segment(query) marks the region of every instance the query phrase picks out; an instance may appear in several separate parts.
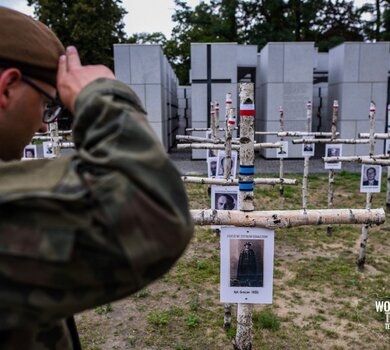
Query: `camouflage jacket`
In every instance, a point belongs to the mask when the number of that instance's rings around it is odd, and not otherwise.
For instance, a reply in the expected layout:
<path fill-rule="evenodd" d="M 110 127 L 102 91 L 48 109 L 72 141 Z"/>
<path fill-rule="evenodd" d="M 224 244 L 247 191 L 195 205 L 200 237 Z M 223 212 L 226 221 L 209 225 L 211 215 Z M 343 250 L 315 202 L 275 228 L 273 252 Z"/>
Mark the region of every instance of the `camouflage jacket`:
<path fill-rule="evenodd" d="M 0 350 L 55 350 L 72 349 L 64 318 L 89 308 L 119 299 L 138 290 L 167 271 L 183 252 L 192 235 L 193 226 L 188 209 L 186 194 L 179 175 L 146 121 L 145 112 L 133 91 L 120 82 L 100 78 L 86 87 L 77 98 L 73 137 L 77 151 L 71 155 L 52 160 L 36 160 L 25 162 L 0 163 Z"/>

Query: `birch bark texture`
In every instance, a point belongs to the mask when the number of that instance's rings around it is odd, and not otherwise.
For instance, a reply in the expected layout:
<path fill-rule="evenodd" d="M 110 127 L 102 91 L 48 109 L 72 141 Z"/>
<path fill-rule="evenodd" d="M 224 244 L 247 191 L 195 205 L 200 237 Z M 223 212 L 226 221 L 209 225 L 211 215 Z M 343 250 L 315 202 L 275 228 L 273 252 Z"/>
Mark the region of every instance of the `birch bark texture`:
<path fill-rule="evenodd" d="M 284 120 L 284 112 L 282 107 L 280 106 L 279 110 L 280 124 L 280 133 L 284 133 L 285 129 Z M 280 158 L 280 162 L 279 177 L 282 178 L 284 177 L 284 158 Z M 284 186 L 281 184 L 279 187 L 279 192 L 280 196 L 283 196 L 284 192 Z M 280 141 L 284 141 L 284 137 L 282 135 L 280 138 Z"/>
<path fill-rule="evenodd" d="M 246 214 L 254 210 L 254 206 L 253 202 L 254 196 L 254 120 L 255 113 L 254 98 L 254 83 L 241 83 L 239 86 L 240 110 L 240 159 L 239 182 L 239 194 L 240 198 L 239 207 L 240 211 L 238 213 Z M 235 350 L 252 350 L 252 330 L 253 326 L 252 319 L 253 304 L 240 304 L 239 303 L 237 308 L 237 327 L 236 336 L 232 343 Z"/>
<path fill-rule="evenodd" d="M 333 209 L 334 191 L 335 173 L 334 169 L 329 169 L 328 182 L 328 209 Z M 331 138 L 332 141 L 336 139 L 337 135 L 337 121 L 338 117 L 339 105 L 338 100 L 334 100 L 333 105 L 332 115 L 331 130 L 332 135 Z M 327 236 L 332 236 L 333 234 L 333 229 L 331 225 L 327 225 Z"/>
<path fill-rule="evenodd" d="M 308 196 L 308 185 L 309 163 L 310 159 L 308 156 L 304 157 L 304 171 L 303 175 L 302 192 L 302 207 L 303 209 L 307 209 Z M 308 101 L 307 106 L 307 114 L 306 131 L 308 134 L 311 130 L 312 124 L 312 106 L 311 101 Z"/>
<path fill-rule="evenodd" d="M 362 225 L 360 240 L 359 258 L 357 264 L 359 270 L 363 270 L 365 265 L 366 255 L 366 249 L 368 238 L 368 234 L 369 224 Z M 375 129 L 375 121 L 376 105 L 372 100 L 370 104 L 369 117 L 369 135 L 370 133 L 369 142 L 369 156 L 372 157 L 374 153 L 375 149 L 375 139 L 374 135 Z M 366 193 L 366 209 L 371 209 L 372 203 L 372 193 Z"/>

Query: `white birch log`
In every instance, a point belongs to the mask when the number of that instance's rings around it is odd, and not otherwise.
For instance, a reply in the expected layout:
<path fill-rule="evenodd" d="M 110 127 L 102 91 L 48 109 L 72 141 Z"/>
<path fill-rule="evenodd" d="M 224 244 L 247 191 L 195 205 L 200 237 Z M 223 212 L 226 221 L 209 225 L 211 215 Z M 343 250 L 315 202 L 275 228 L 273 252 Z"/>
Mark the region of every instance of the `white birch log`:
<path fill-rule="evenodd" d="M 242 83 L 239 85 L 240 107 L 240 161 L 239 184 L 239 194 L 240 198 L 239 205 L 240 213 L 247 214 L 254 211 L 253 201 L 254 197 L 253 187 L 254 169 L 254 119 L 255 115 L 254 102 L 254 83 Z M 233 342 L 234 349 L 239 350 L 248 350 L 252 349 L 252 316 L 253 304 L 238 304 L 237 315 L 237 329 L 235 338 Z"/>
<path fill-rule="evenodd" d="M 58 135 L 63 136 L 67 136 L 72 134 L 72 130 L 58 130 Z M 33 135 L 40 137 L 38 136 L 50 136 L 50 131 L 42 133 L 40 133 L 38 132 Z"/>
<path fill-rule="evenodd" d="M 285 131 L 284 124 L 284 112 L 282 107 L 280 106 L 279 110 L 280 122 L 280 133 L 282 133 Z M 284 159 L 282 156 L 280 159 L 280 166 L 279 173 L 279 177 L 282 178 L 284 177 Z M 285 186 L 281 185 L 279 187 L 279 192 L 280 196 L 283 196 L 284 192 L 284 187 Z M 284 137 L 282 135 L 280 138 L 280 141 L 284 141 Z"/>
<path fill-rule="evenodd" d="M 191 144 L 178 144 L 177 147 L 179 149 L 214 149 L 223 150 L 225 149 L 224 145 L 208 143 L 200 144 L 193 143 Z M 258 144 L 254 144 L 254 149 L 257 150 L 264 148 L 280 148 L 282 145 L 279 143 L 256 143 Z M 235 144 L 232 145 L 232 150 L 240 150 L 240 146 Z"/>
<path fill-rule="evenodd" d="M 237 330 L 235 339 L 233 339 L 233 346 L 234 350 L 252 350 L 252 333 L 253 323 L 252 318 L 253 304 L 238 304 L 237 313 Z"/>
<path fill-rule="evenodd" d="M 390 209 L 390 162 L 387 166 L 387 181 L 386 200 L 386 209 L 389 213 Z M 387 122 L 388 120 L 387 131 L 390 139 L 390 103 L 387 108 Z M 386 150 L 385 148 L 385 153 L 389 152 L 388 148 L 387 150 L 387 145 L 385 142 Z"/>
<path fill-rule="evenodd" d="M 356 162 L 363 163 L 367 161 L 371 161 L 375 162 L 383 160 L 386 161 L 386 160 L 390 160 L 390 155 L 386 154 L 378 154 L 380 155 L 376 155 L 368 156 L 370 155 L 364 156 L 349 156 L 329 157 L 322 157 L 323 161 L 328 163 L 345 162 Z"/>
<path fill-rule="evenodd" d="M 328 182 L 328 201 L 327 205 L 328 209 L 332 209 L 333 207 L 334 189 L 334 181 L 335 173 L 334 169 L 329 169 Z M 339 105 L 337 100 L 334 100 L 333 105 L 332 113 L 331 132 L 332 134 L 331 139 L 334 140 L 336 139 L 337 128 L 337 124 Z M 333 232 L 332 226 L 328 224 L 327 229 L 327 236 L 332 236 Z"/>
<path fill-rule="evenodd" d="M 54 122 L 49 124 L 50 137 L 50 141 L 52 142 L 53 153 L 55 157 L 59 157 L 61 153 L 60 142 L 60 138 L 59 134 L 58 125 L 57 121 Z"/>
<path fill-rule="evenodd" d="M 360 270 L 364 269 L 366 256 L 366 249 L 368 238 L 368 233 L 369 225 L 367 224 L 362 225 L 360 241 L 359 258 L 357 264 Z M 375 116 L 376 108 L 375 104 L 372 100 L 370 104 L 369 119 L 369 131 L 370 135 L 369 140 L 369 154 L 371 157 L 374 153 L 375 147 L 375 140 L 374 136 L 375 128 Z M 370 209 L 372 204 L 372 193 L 366 193 L 366 209 Z"/>
<path fill-rule="evenodd" d="M 235 109 L 231 107 L 228 111 L 228 118 L 226 122 L 225 130 L 225 154 L 224 171 L 224 175 L 225 179 L 229 179 L 231 175 L 231 168 L 232 140 L 232 129 L 235 127 L 236 123 Z"/>
<path fill-rule="evenodd" d="M 211 138 L 211 139 L 204 137 L 199 137 L 184 135 L 176 135 L 176 140 L 181 141 L 186 141 L 202 143 L 225 144 L 225 140 L 220 138 L 214 138 L 216 139 Z M 237 145 L 239 144 L 239 140 L 233 139 L 232 138 L 232 143 Z"/>
<path fill-rule="evenodd" d="M 257 131 L 256 130 L 255 135 L 274 135 L 280 137 L 301 137 L 305 136 L 324 137 L 331 137 L 333 133 L 329 132 L 320 132 L 292 131 L 286 131 L 282 132 L 274 131 Z M 336 134 L 339 135 L 339 133 Z"/>
<path fill-rule="evenodd" d="M 182 176 L 182 181 L 186 183 L 211 184 L 209 185 L 221 185 L 225 186 L 234 185 L 238 185 L 239 181 L 238 179 L 231 179 L 211 178 L 207 178 L 187 176 Z M 288 185 L 297 185 L 298 183 L 296 179 L 278 178 L 254 178 L 254 185 L 277 185 L 281 184 Z"/>
<path fill-rule="evenodd" d="M 307 144 L 311 143 L 326 144 L 369 144 L 369 140 L 365 139 L 339 139 L 335 138 L 337 139 L 298 139 L 292 140 L 293 145 L 294 144 Z"/>
<path fill-rule="evenodd" d="M 308 183 L 309 167 L 310 157 L 305 156 L 307 157 L 304 157 L 304 170 L 303 174 L 302 191 L 302 207 L 303 209 L 307 209 L 308 197 Z M 312 108 L 311 101 L 308 101 L 307 106 L 307 114 L 306 131 L 308 134 L 311 130 L 312 122 Z"/>
<path fill-rule="evenodd" d="M 260 227 L 272 229 L 296 227 L 300 226 L 313 225 L 346 224 L 384 224 L 386 217 L 383 208 L 377 209 L 327 209 L 271 211 L 255 211 L 251 212 L 233 211 L 207 209 L 203 210 L 191 210 L 191 214 L 196 225 L 204 226 L 213 225 L 232 225 L 242 227 Z"/>
<path fill-rule="evenodd" d="M 205 127 L 201 128 L 186 128 L 185 130 L 186 132 L 201 131 L 209 131 L 212 129 Z M 225 131 L 225 128 L 219 128 L 216 130 L 221 131 Z M 234 130 L 238 130 L 237 126 Z"/>
<path fill-rule="evenodd" d="M 377 139 L 381 139 L 385 140 L 386 139 L 390 139 L 390 134 L 389 132 L 387 133 L 374 133 L 374 138 Z M 365 139 L 370 137 L 370 134 L 368 133 L 359 133 L 358 136 L 360 138 Z"/>

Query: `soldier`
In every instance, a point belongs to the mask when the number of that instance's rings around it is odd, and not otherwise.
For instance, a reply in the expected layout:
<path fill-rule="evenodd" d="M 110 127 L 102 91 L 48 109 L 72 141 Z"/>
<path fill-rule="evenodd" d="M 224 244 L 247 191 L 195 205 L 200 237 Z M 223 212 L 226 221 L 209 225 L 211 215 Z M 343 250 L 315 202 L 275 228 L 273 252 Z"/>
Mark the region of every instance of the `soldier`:
<path fill-rule="evenodd" d="M 146 120 L 144 110 L 138 98 L 132 90 L 116 80 L 112 72 L 105 66 L 82 66 L 76 49 L 68 46 L 66 53 L 57 37 L 43 24 L 15 11 L 0 6 L 0 160 L 0 234 L 0 349 L 5 350 L 60 350 L 79 349 L 77 341 L 72 344 L 71 330 L 65 320 L 80 311 L 122 298 L 138 290 L 168 271 L 184 250 L 192 235 L 193 227 L 188 209 L 187 200 L 180 176 L 168 158 Z M 73 137 L 76 153 L 53 160 L 14 161 L 22 156 L 24 148 L 36 131 L 47 131 L 47 123 L 53 122 L 64 106 L 74 115 Z M 61 99 L 61 105 L 56 97 L 56 91 Z"/>

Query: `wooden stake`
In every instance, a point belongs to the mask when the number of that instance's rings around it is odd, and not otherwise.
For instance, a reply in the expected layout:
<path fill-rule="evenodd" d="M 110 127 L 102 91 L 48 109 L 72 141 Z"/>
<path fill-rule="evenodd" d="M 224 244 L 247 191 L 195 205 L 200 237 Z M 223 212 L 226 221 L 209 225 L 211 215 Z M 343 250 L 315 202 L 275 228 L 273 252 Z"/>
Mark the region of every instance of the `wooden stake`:
<path fill-rule="evenodd" d="M 306 156 L 305 158 L 304 156 L 304 170 L 303 174 L 302 191 L 302 207 L 303 209 L 307 209 L 308 187 L 308 183 L 309 165 L 310 157 Z M 311 101 L 308 101 L 307 106 L 307 118 L 306 129 L 306 133 L 308 133 L 311 131 L 312 123 L 312 106 Z"/>
<path fill-rule="evenodd" d="M 240 160 L 239 183 L 240 209 L 239 213 L 246 215 L 254 210 L 253 200 L 254 196 L 254 142 L 254 118 L 255 114 L 254 101 L 254 83 L 242 83 L 239 85 L 240 107 Z M 232 343 L 235 350 L 248 350 L 252 349 L 252 316 L 253 304 L 238 304 L 237 313 L 237 327 L 236 336 Z"/>
<path fill-rule="evenodd" d="M 335 209 L 301 210 L 263 211 L 244 212 L 240 211 L 212 210 L 213 209 L 199 210 L 191 210 L 191 214 L 196 225 L 231 225 L 243 227 L 260 227 L 272 229 L 295 227 L 309 225 L 349 224 L 381 224 L 385 222 L 385 213 L 383 208 L 377 209 Z"/>
<path fill-rule="evenodd" d="M 282 134 L 285 130 L 284 125 L 284 113 L 282 107 L 279 108 L 280 124 L 280 131 Z M 282 156 L 280 159 L 280 166 L 279 177 L 282 178 L 284 177 L 284 159 Z M 280 196 L 283 196 L 284 192 L 284 187 L 285 186 L 281 185 L 279 187 L 279 192 Z M 280 137 L 280 141 L 284 141 L 284 137 Z"/>
<path fill-rule="evenodd" d="M 59 157 L 61 153 L 60 140 L 58 125 L 57 121 L 54 122 L 49 124 L 50 136 L 53 148 L 53 153 L 55 157 Z"/>
<path fill-rule="evenodd" d="M 365 262 L 365 258 L 366 247 L 368 239 L 368 234 L 369 224 L 362 225 L 360 241 L 359 258 L 357 264 L 359 270 L 364 269 Z M 369 121 L 369 129 L 370 133 L 369 144 L 369 154 L 371 157 L 374 153 L 375 147 L 375 140 L 374 136 L 375 128 L 375 116 L 376 108 L 375 104 L 372 100 L 370 104 Z M 366 193 L 366 209 L 370 209 L 372 204 L 372 193 Z"/>
<path fill-rule="evenodd" d="M 389 165 L 387 168 L 387 182 L 386 201 L 386 207 L 388 213 L 390 210 L 390 162 Z M 387 131 L 389 136 L 388 138 L 390 139 L 390 103 L 387 108 L 387 123 L 388 123 L 387 127 Z M 385 149 L 385 153 L 386 153 L 390 150 Z M 386 140 L 385 147 L 387 147 L 387 142 Z"/>
<path fill-rule="evenodd" d="M 239 180 L 235 179 L 207 178 L 187 176 L 182 176 L 183 182 L 188 183 L 209 184 L 227 186 L 232 185 L 238 185 Z M 254 184 L 271 185 L 277 185 L 281 184 L 288 185 L 297 185 L 297 179 L 277 178 L 254 178 Z"/>
<path fill-rule="evenodd" d="M 329 169 L 328 191 L 328 209 L 332 209 L 333 207 L 334 191 L 334 181 L 335 173 L 334 169 Z M 334 100 L 333 107 L 332 119 L 331 130 L 332 135 L 331 138 L 332 141 L 336 139 L 337 129 L 337 125 L 338 113 L 339 105 L 337 100 Z M 328 224 L 327 231 L 327 236 L 332 236 L 333 232 L 332 226 Z"/>

